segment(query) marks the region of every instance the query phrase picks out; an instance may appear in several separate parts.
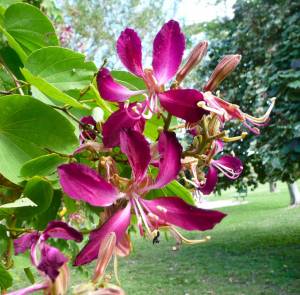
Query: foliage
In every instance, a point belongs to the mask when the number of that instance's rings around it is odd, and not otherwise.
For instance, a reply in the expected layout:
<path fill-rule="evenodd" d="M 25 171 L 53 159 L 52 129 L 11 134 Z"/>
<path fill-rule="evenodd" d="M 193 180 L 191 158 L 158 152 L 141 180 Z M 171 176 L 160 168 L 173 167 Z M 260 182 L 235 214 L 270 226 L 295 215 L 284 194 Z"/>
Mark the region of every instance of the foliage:
<path fill-rule="evenodd" d="M 203 91 L 187 88 L 182 88 L 180 84 L 206 53 L 207 43 L 203 42 L 193 49 L 186 62 L 181 65 L 185 47 L 185 37 L 178 22 L 171 20 L 164 24 L 153 40 L 153 69 L 143 68 L 141 39 L 133 29 L 124 29 L 117 41 L 117 50 L 120 60 L 129 71 L 109 71 L 105 63 L 98 69 L 94 63 L 86 60 L 84 55 L 63 47 L 50 20 L 37 7 L 21 2 L 1 6 L 1 17 L 2 47 L 0 51 L 1 66 L 0 127 L 0 159 L 1 193 L 0 209 L 2 250 L 0 270 L 7 283 L 1 282 L 2 293 L 12 284 L 9 273 L 17 256 L 29 250 L 32 265 L 39 272 L 41 282 L 34 284 L 28 264 L 23 268 L 32 285 L 25 291 L 31 293 L 42 290 L 50 294 L 66 294 L 68 290 L 68 262 L 72 256 L 73 266 L 80 266 L 97 260 L 93 276 L 89 282 L 82 282 L 73 288 L 73 294 L 97 294 L 100 288 L 112 293 L 124 294 L 120 288 L 110 283 L 111 276 L 105 273 L 106 268 L 113 256 L 115 278 L 118 285 L 117 266 L 117 256 L 128 256 L 132 250 L 130 235 L 138 231 L 154 244 L 159 243 L 160 233 L 164 231 L 174 237 L 178 245 L 206 243 L 209 237 L 198 240 L 191 240 L 183 236 L 176 228 L 204 231 L 211 229 L 227 215 L 215 210 L 206 210 L 196 207 L 190 191 L 186 188 L 190 183 L 204 194 L 210 194 L 217 184 L 219 171 L 232 180 L 238 179 L 243 170 L 243 165 L 237 157 L 227 154 L 221 154 L 224 144 L 244 137 L 229 137 L 223 127 L 224 123 L 236 118 L 243 122 L 247 120 L 254 123 L 258 120 L 242 112 L 235 106 L 208 92 L 220 83 L 236 66 L 241 58 L 237 55 L 226 56 L 218 65 Z M 96 1 L 83 7 L 84 2 L 74 2 L 75 7 L 89 9 L 82 15 L 94 17 Z M 149 8 L 150 2 L 143 4 L 135 1 L 136 9 L 142 9 L 140 13 L 152 16 L 156 13 Z M 95 38 L 111 41 L 114 35 L 105 27 Z M 107 1 L 103 7 L 103 15 L 110 8 L 123 9 L 116 1 Z M 191 141 L 182 147 L 175 133 L 191 137 Z M 145 28 L 145 18 L 132 17 L 132 22 Z M 298 88 L 297 83 L 292 82 L 290 88 Z M 77 31 L 83 34 L 89 26 Z M 83 248 L 79 251 L 77 243 L 82 243 Z M 268 121 L 268 112 L 262 122 Z M 109 19 L 108 25 L 115 29 Z M 127 25 L 130 20 L 122 19 Z M 93 53 L 95 46 L 90 44 Z"/>
<path fill-rule="evenodd" d="M 226 99 L 241 106 L 244 111 L 255 110 L 254 114 L 261 114 L 266 107 L 270 97 L 277 97 L 276 106 L 270 118 L 270 122 L 262 131 L 260 136 L 256 137 L 250 134 L 251 139 L 232 144 L 235 152 L 243 161 L 246 166 L 244 170 L 244 177 L 234 184 L 240 186 L 247 180 L 246 186 L 256 186 L 258 182 L 274 181 L 278 180 L 292 182 L 299 178 L 300 167 L 299 138 L 299 127 L 300 121 L 299 112 L 295 111 L 299 108 L 299 42 L 300 32 L 298 24 L 300 18 L 298 1 L 263 1 L 257 0 L 255 1 L 237 1 L 234 7 L 235 15 L 232 20 L 225 19 L 219 22 L 213 22 L 206 25 L 195 25 L 190 31 L 205 30 L 211 42 L 209 54 L 209 63 L 199 70 L 197 75 L 193 78 L 199 87 L 205 82 L 198 77 L 205 77 L 217 62 L 220 56 L 231 53 L 237 53 L 242 55 L 242 62 L 233 74 L 221 85 L 220 89 Z M 220 189 L 232 184 L 225 180 L 220 185 Z"/>

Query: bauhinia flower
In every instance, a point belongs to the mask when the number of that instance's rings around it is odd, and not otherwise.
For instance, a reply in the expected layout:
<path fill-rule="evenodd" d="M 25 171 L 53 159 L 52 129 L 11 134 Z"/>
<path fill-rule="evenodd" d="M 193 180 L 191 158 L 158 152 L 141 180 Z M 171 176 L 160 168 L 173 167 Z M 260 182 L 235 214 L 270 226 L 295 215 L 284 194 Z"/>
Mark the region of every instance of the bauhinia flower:
<path fill-rule="evenodd" d="M 61 185 L 65 193 L 74 199 L 84 201 L 94 206 L 113 208 L 114 213 L 98 228 L 91 232 L 89 241 L 76 258 L 75 265 L 80 265 L 88 263 L 98 257 L 99 250 L 107 240 L 107 236 L 114 232 L 115 238 L 109 242 L 114 252 L 119 251 L 122 247 L 131 218 L 131 212 L 137 216 L 137 222 L 141 235 L 146 235 L 156 241 L 159 228 L 166 228 L 176 232 L 180 236 L 174 226 L 180 227 L 186 230 L 207 230 L 212 228 L 226 216 L 222 212 L 200 209 L 188 204 L 177 196 L 161 197 L 151 200 L 145 198 L 150 190 L 164 187 L 177 176 L 181 167 L 180 159 L 182 149 L 173 132 L 162 132 L 158 141 L 158 149 L 160 156 L 158 166 L 158 174 L 154 180 L 148 172 L 151 159 L 150 146 L 142 134 L 130 129 L 120 131 L 120 146 L 122 151 L 127 157 L 132 170 L 132 179 L 121 178 L 117 175 L 108 178 L 111 183 L 104 179 L 94 170 L 83 164 L 74 163 L 61 165 L 58 170 Z M 190 241 L 182 237 L 182 241 L 190 244 Z"/>
<path fill-rule="evenodd" d="M 211 193 L 215 189 L 218 179 L 218 171 L 220 172 L 230 179 L 233 180 L 237 179 L 241 174 L 243 170 L 243 165 L 241 161 L 236 157 L 229 155 L 224 155 L 217 159 L 212 158 L 222 151 L 224 145 L 219 141 L 215 141 L 215 146 L 212 153 L 212 156 L 208 164 L 208 170 L 205 176 L 205 182 L 203 183 L 197 181 L 197 171 L 194 166 L 194 170 L 192 170 L 194 178 L 197 187 L 203 194 L 207 195 Z"/>
<path fill-rule="evenodd" d="M 65 294 L 67 290 L 69 274 L 66 264 L 69 259 L 66 257 L 56 248 L 47 244 L 46 241 L 50 238 L 57 238 L 67 240 L 73 240 L 77 242 L 81 242 L 83 238 L 81 233 L 69 226 L 65 223 L 60 221 L 52 221 L 42 233 L 36 231 L 24 234 L 18 238 L 14 240 L 14 247 L 16 255 L 23 253 L 27 250 L 30 249 L 31 260 L 33 265 L 39 270 L 44 279 L 43 283 L 36 283 L 29 287 L 8 294 L 11 295 L 24 295 L 36 292 L 40 290 L 46 290 L 51 294 Z"/>
<path fill-rule="evenodd" d="M 275 102 L 275 98 L 271 98 L 271 103 L 266 113 L 261 117 L 255 117 L 245 113 L 240 110 L 240 106 L 230 103 L 218 97 L 212 93 L 225 78 L 236 68 L 239 63 L 241 59 L 241 55 L 226 55 L 220 61 L 211 75 L 208 81 L 204 87 L 204 102 L 202 101 L 198 103 L 198 106 L 205 109 L 209 111 L 217 114 L 222 123 L 234 119 L 238 120 L 251 131 L 256 134 L 261 133 L 257 127 L 261 127 L 266 125 L 268 123 L 270 114 L 274 106 Z"/>
<path fill-rule="evenodd" d="M 18 238 L 14 240 L 15 255 L 17 255 L 24 252 L 30 248 L 30 253 L 32 262 L 34 266 L 48 276 L 50 279 L 55 280 L 59 273 L 59 268 L 68 260 L 58 249 L 47 244 L 46 241 L 50 238 L 57 238 L 67 240 L 73 240 L 77 242 L 81 242 L 83 238 L 81 233 L 76 230 L 65 223 L 60 221 L 51 221 L 48 225 L 46 229 L 41 233 L 37 232 L 37 231 L 29 233 L 24 234 Z"/>
<path fill-rule="evenodd" d="M 99 72 L 97 76 L 98 89 L 102 98 L 109 101 L 121 103 L 127 101 L 130 97 L 141 94 L 145 96 L 145 103 L 132 109 L 136 113 L 135 118 L 138 115 L 147 119 L 154 113 L 159 111 L 159 102 L 171 114 L 190 122 L 195 122 L 200 120 L 204 113 L 208 113 L 205 110 L 197 107 L 197 102 L 203 101 L 203 94 L 193 89 L 177 89 L 165 90 L 165 85 L 178 73 L 178 79 L 182 80 L 195 64 L 199 62 L 205 53 L 208 44 L 204 42 L 193 51 L 189 59 L 187 64 L 178 71 L 179 67 L 181 63 L 185 47 L 185 38 L 178 23 L 173 20 L 169 20 L 161 29 L 156 36 L 153 43 L 153 52 L 152 69 L 143 69 L 142 62 L 142 48 L 141 41 L 137 33 L 133 29 L 127 28 L 121 34 L 117 42 L 117 53 L 123 64 L 131 73 L 143 79 L 148 90 L 131 90 L 115 81 L 107 68 L 102 68 Z M 125 111 L 128 104 L 125 103 Z"/>

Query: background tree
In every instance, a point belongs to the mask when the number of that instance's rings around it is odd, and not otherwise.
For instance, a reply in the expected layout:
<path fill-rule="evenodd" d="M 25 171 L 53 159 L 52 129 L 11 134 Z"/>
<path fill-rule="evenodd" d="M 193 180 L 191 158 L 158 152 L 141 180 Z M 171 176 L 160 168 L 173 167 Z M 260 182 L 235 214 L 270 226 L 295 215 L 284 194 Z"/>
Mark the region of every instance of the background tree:
<path fill-rule="evenodd" d="M 299 94 L 300 84 L 300 73 L 299 46 L 300 30 L 299 26 L 300 16 L 299 10 L 300 6 L 299 1 L 286 0 L 268 1 L 257 0 L 253 1 L 237 1 L 234 7 L 235 12 L 233 20 L 225 19 L 221 21 L 191 26 L 190 31 L 193 35 L 204 29 L 211 42 L 210 46 L 209 57 L 204 65 L 193 78 L 197 86 L 203 86 L 203 77 L 207 77 L 222 55 L 233 53 L 238 53 L 243 56 L 241 64 L 229 78 L 223 82 L 220 88 L 222 96 L 233 103 L 240 105 L 244 111 L 255 110 L 255 115 L 261 115 L 268 106 L 268 98 L 277 97 L 276 106 L 271 117 L 270 124 L 262 129 L 261 135 L 256 138 L 253 134 L 251 140 L 235 143 L 229 148 L 233 148 L 241 159 L 245 158 L 245 177 L 241 181 L 248 185 L 256 186 L 256 182 L 253 171 L 257 174 L 257 181 L 262 183 L 280 180 L 288 183 L 291 194 L 291 204 L 295 204 L 300 202 L 295 182 L 300 176 L 300 115 L 298 111 L 300 104 Z M 222 182 L 219 186 L 223 188 L 227 184 Z M 240 188 L 244 185 L 240 182 L 236 182 Z"/>

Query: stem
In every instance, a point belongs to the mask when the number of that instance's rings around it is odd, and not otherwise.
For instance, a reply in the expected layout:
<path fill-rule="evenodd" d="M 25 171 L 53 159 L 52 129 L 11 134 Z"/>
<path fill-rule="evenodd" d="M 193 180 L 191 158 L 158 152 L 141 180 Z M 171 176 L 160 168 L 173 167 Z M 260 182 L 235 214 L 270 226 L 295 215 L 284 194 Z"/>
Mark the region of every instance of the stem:
<path fill-rule="evenodd" d="M 169 129 L 172 117 L 172 116 L 169 112 L 168 115 L 165 121 L 164 126 L 164 131 L 168 131 L 168 129 Z"/>

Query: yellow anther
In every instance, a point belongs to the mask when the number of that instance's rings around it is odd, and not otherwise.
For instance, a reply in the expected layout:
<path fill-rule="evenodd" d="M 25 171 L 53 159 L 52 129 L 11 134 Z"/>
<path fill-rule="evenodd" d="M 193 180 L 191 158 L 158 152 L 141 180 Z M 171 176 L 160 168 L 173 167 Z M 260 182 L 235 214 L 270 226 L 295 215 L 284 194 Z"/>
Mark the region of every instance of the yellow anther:
<path fill-rule="evenodd" d="M 60 212 L 59 211 L 59 216 L 62 217 L 67 213 L 67 208 L 65 207 L 64 206 Z"/>
<path fill-rule="evenodd" d="M 244 139 L 248 134 L 247 132 L 241 132 L 243 133 L 239 136 L 232 137 L 228 137 L 226 136 L 222 137 L 222 140 L 225 142 L 232 142 Z"/>

